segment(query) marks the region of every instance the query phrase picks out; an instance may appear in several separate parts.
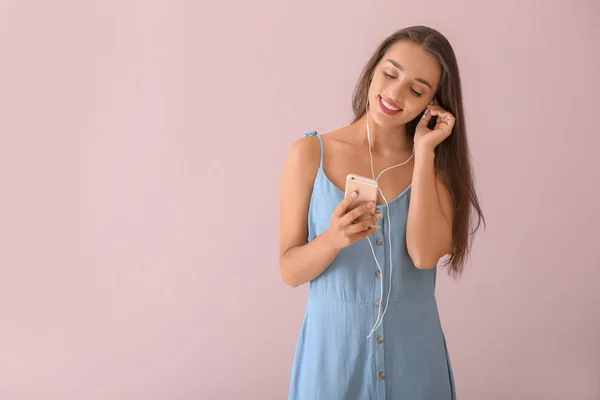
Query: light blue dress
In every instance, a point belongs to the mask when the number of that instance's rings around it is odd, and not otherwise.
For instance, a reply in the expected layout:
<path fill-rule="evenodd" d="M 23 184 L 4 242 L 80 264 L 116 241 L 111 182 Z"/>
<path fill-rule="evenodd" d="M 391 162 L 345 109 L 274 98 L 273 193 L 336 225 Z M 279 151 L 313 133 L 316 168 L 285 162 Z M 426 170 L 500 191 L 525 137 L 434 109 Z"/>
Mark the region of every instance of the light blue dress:
<path fill-rule="evenodd" d="M 310 282 L 310 292 L 294 358 L 289 396 L 291 400 L 455 400 L 454 379 L 434 293 L 437 268 L 420 270 L 415 267 L 407 251 L 405 237 L 411 185 L 387 205 L 376 206 L 383 216 L 379 223 L 383 227 L 370 238 L 383 273 L 379 274 L 367 238 L 342 250 L 338 256 L 322 274 Z M 304 135 L 317 136 L 321 147 L 321 164 L 314 182 L 308 217 L 308 241 L 312 240 L 329 228 L 333 211 L 344 197 L 344 192 L 333 184 L 323 172 L 323 141 L 315 130 Z M 367 338 L 377 318 L 381 289 L 380 279 L 384 280 L 384 293 L 381 313 L 386 303 L 389 284 L 388 212 L 390 213 L 393 266 L 392 287 L 387 310 L 383 322 L 371 337 Z"/>

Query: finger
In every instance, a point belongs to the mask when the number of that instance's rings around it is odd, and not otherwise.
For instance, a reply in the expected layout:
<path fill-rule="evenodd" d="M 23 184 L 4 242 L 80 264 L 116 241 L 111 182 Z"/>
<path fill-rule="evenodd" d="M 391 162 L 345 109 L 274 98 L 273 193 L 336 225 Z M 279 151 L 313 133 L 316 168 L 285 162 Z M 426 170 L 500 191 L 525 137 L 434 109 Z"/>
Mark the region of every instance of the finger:
<path fill-rule="evenodd" d="M 333 215 L 336 217 L 340 218 L 345 214 L 346 214 L 348 208 L 357 197 L 357 195 L 356 191 L 349 193 L 338 205 L 334 211 Z"/>
<path fill-rule="evenodd" d="M 365 214 L 372 213 L 375 206 L 375 204 L 371 201 L 360 206 L 350 211 L 345 215 L 344 215 L 340 221 L 342 224 L 342 226 L 348 226 L 352 224 L 359 218 Z"/>
<path fill-rule="evenodd" d="M 452 123 L 453 123 L 455 119 L 453 115 L 449 112 L 443 109 L 439 109 L 441 110 L 432 110 L 429 112 L 433 115 L 436 115 L 440 117 L 445 121 L 443 122 Z M 439 122 L 439 117 L 438 120 Z"/>
<path fill-rule="evenodd" d="M 365 204 L 352 210 L 342 217 L 341 222 L 343 226 L 347 226 L 351 224 L 355 220 L 362 215 L 366 213 L 371 211 L 375 206 L 373 202 L 369 202 Z"/>
<path fill-rule="evenodd" d="M 435 116 L 438 116 L 438 121 L 442 120 L 443 122 L 450 123 L 454 121 L 454 116 L 449 112 L 445 110 L 431 110 L 430 113 Z"/>
<path fill-rule="evenodd" d="M 418 124 L 419 125 L 424 124 L 428 124 L 431 119 L 431 114 L 429 109 L 426 109 L 423 114 Z"/>
<path fill-rule="evenodd" d="M 373 227 L 381 218 L 381 214 L 375 214 L 374 216 L 366 220 L 359 223 L 353 224 L 349 227 L 347 231 L 349 235 L 353 235 L 360 232 L 367 230 Z"/>
<path fill-rule="evenodd" d="M 371 228 L 367 230 L 359 232 L 352 237 L 352 240 L 356 241 L 361 240 L 373 234 L 381 229 L 381 227 L 377 225 L 376 225 Z"/>
<path fill-rule="evenodd" d="M 454 124 L 453 120 L 450 120 L 446 118 L 440 117 L 439 117 L 435 127 L 434 129 L 445 128 L 452 128 Z"/>
<path fill-rule="evenodd" d="M 454 119 L 454 116 L 450 112 L 439 106 L 433 105 L 429 105 L 427 114 L 431 114 L 431 117 L 436 116 L 438 117 L 439 122 L 441 118 L 445 121 L 450 121 Z"/>
<path fill-rule="evenodd" d="M 443 117 L 451 117 L 452 115 L 452 114 L 445 110 L 440 108 L 441 109 L 430 109 L 429 112 L 431 115 L 435 115 Z"/>

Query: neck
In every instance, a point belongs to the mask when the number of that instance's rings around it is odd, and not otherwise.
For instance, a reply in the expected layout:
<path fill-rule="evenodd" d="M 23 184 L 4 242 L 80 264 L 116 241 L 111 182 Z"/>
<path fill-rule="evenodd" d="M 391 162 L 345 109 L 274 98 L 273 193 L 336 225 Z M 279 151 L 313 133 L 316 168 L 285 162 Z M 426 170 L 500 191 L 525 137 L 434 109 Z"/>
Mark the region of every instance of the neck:
<path fill-rule="evenodd" d="M 413 139 L 406 134 L 406 124 L 392 127 L 387 127 L 376 124 L 376 123 L 369 112 L 369 126 L 371 146 L 373 153 L 378 153 L 384 155 L 391 153 L 396 153 L 399 151 L 407 151 L 412 152 L 413 143 Z M 359 140 L 368 146 L 367 129 L 367 116 L 366 114 L 356 123 L 359 134 Z"/>

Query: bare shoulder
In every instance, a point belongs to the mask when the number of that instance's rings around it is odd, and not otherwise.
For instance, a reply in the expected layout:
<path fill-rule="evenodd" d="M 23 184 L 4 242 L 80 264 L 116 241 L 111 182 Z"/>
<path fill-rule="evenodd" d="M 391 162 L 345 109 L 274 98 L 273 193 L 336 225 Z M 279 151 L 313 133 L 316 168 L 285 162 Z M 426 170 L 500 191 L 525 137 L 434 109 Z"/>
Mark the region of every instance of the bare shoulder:
<path fill-rule="evenodd" d="M 284 254 L 291 248 L 305 244 L 307 240 L 308 226 L 307 218 L 314 180 L 318 172 L 320 164 L 320 146 L 318 138 L 314 136 L 308 136 L 296 140 L 291 147 L 286 158 L 280 183 L 280 256 Z"/>
<path fill-rule="evenodd" d="M 317 137 L 313 136 L 306 136 L 295 141 L 290 148 L 285 162 L 284 173 L 292 174 L 296 179 L 299 178 L 310 179 L 311 176 L 315 177 L 320 164 L 320 145 Z"/>
<path fill-rule="evenodd" d="M 311 184 L 316 176 L 320 165 L 321 150 L 319 140 L 316 136 L 307 136 L 299 139 L 294 142 L 291 147 L 286 158 L 284 169 L 284 179 L 290 179 L 298 183 Z M 336 145 L 348 142 L 348 127 L 344 127 L 331 132 L 320 134 L 319 135 L 323 141 L 325 148 L 329 148 L 329 145 L 333 145 L 331 148 L 335 153 Z"/>

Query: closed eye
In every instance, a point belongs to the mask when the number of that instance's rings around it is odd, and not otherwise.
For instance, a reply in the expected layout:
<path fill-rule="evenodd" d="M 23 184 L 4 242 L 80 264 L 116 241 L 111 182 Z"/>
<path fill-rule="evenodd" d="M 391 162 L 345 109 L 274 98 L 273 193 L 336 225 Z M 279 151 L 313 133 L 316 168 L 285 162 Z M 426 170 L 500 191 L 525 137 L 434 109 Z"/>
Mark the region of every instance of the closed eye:
<path fill-rule="evenodd" d="M 410 88 L 411 92 L 418 97 L 420 97 L 424 94 L 418 92 L 412 88 Z M 391 75 L 384 71 L 385 72 L 383 72 L 386 78 L 392 79 L 396 79 L 395 77 Z"/>

